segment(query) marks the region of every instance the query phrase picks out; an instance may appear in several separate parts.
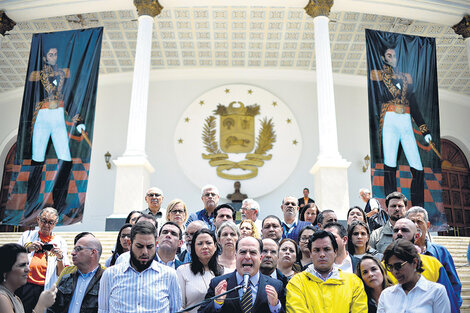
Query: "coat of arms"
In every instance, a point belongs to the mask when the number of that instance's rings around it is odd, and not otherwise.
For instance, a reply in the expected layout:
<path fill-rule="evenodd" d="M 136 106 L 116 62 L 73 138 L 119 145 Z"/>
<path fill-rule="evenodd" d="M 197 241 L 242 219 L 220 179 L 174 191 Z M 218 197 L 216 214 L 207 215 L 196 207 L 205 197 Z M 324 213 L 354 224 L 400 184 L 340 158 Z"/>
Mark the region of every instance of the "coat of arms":
<path fill-rule="evenodd" d="M 203 159 L 209 159 L 209 164 L 217 168 L 217 175 L 223 178 L 235 180 L 249 179 L 257 176 L 259 167 L 263 166 L 265 160 L 270 160 L 272 155 L 266 153 L 272 149 L 276 139 L 274 128 L 274 124 L 271 119 L 264 118 L 260 120 L 261 124 L 260 131 L 255 141 L 255 116 L 260 115 L 260 107 L 256 104 L 246 106 L 240 101 L 233 101 L 227 106 L 219 104 L 213 114 L 220 116 L 219 123 L 219 136 L 220 146 L 216 138 L 216 116 L 211 115 L 205 119 L 202 136 L 204 147 L 208 154 L 202 154 Z M 244 160 L 238 162 L 229 160 L 229 154 L 237 154 L 246 153 Z M 234 169 L 240 169 L 245 171 L 242 174 L 229 172 Z"/>

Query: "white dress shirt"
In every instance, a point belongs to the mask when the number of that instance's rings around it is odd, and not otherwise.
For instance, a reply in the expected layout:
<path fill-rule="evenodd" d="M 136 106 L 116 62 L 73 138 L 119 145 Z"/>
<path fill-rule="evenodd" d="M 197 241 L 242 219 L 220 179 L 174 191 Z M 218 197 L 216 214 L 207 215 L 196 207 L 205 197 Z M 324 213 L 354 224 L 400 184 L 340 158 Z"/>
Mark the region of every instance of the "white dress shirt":
<path fill-rule="evenodd" d="M 379 313 L 393 312 L 394 313 L 450 313 L 451 311 L 450 303 L 444 286 L 438 283 L 430 282 L 421 276 L 413 289 L 406 294 L 401 284 L 398 284 L 385 289 L 381 294 L 379 300 L 377 311 Z"/>
<path fill-rule="evenodd" d="M 348 252 L 346 257 L 341 264 L 334 263 L 334 267 L 337 269 L 341 269 L 344 272 L 354 273 L 352 265 L 352 261 L 350 256 Z"/>
<path fill-rule="evenodd" d="M 98 313 L 126 313 L 130 312 L 143 313 L 157 312 L 162 313 L 173 313 L 181 309 L 181 293 L 177 278 L 176 271 L 153 260 L 150 266 L 142 272 L 138 272 L 131 266 L 129 262 L 116 265 L 105 270 L 101 279 L 98 300 Z"/>

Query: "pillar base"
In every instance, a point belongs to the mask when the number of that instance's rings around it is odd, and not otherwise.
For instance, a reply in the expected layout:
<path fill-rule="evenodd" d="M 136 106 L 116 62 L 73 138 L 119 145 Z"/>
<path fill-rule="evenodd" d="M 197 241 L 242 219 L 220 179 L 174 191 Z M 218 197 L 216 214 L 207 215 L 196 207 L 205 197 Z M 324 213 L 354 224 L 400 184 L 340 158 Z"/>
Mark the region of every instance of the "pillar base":
<path fill-rule="evenodd" d="M 145 193 L 149 187 L 150 179 L 150 174 L 154 172 L 154 169 L 145 156 L 123 156 L 113 161 L 117 168 L 115 189 L 114 202 L 114 208 L 113 213 L 110 217 L 123 215 L 127 216 L 128 213 L 133 210 L 143 210 L 145 207 Z"/>
<path fill-rule="evenodd" d="M 345 220 L 349 209 L 349 202 L 348 179 L 347 171 L 351 163 L 344 159 L 340 158 L 319 158 L 310 171 L 310 172 L 314 177 L 314 195 L 316 204 L 319 206 L 320 210 L 331 209 L 335 211 L 339 220 Z"/>
<path fill-rule="evenodd" d="M 112 214 L 106 218 L 105 229 L 105 231 L 119 231 L 120 229 L 124 224 L 127 217 L 128 216 L 123 214 L 119 215 L 116 215 Z"/>

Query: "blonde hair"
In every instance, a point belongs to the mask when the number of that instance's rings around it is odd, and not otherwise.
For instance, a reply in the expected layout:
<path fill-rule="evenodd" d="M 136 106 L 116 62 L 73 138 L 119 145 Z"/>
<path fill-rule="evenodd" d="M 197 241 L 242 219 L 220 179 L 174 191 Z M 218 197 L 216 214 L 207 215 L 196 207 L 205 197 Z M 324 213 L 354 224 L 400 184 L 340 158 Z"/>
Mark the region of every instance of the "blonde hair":
<path fill-rule="evenodd" d="M 239 227 L 239 228 L 241 232 L 241 227 L 243 223 L 249 223 L 251 226 L 252 231 L 252 235 L 251 236 L 257 239 L 261 239 L 258 231 L 256 226 L 253 221 L 249 219 L 245 219 L 240 222 Z"/>
<path fill-rule="evenodd" d="M 173 209 L 176 205 L 180 203 L 183 205 L 184 211 L 184 223 L 186 223 L 188 216 L 187 208 L 183 200 L 179 199 L 175 199 L 171 201 L 170 201 L 167 207 L 166 212 L 166 220 L 167 222 L 170 221 L 170 214 Z"/>

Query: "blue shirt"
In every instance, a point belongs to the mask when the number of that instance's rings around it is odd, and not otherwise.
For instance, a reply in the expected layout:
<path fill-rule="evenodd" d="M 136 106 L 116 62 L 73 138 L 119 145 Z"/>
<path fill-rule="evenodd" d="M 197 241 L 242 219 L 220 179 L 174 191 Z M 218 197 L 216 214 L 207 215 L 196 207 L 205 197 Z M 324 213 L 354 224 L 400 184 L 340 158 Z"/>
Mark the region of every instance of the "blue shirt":
<path fill-rule="evenodd" d="M 461 290 L 462 285 L 457 274 L 453 259 L 449 251 L 443 246 L 426 241 L 426 251 L 424 254 L 433 256 L 439 260 L 443 266 L 446 272 L 451 284 L 457 299 L 457 303 L 459 307 L 462 305 Z"/>
<path fill-rule="evenodd" d="M 210 231 L 215 231 L 215 226 L 213 222 L 213 217 L 214 219 L 213 212 L 210 217 L 206 211 L 207 210 L 203 209 L 199 211 L 191 214 L 188 219 L 185 225 L 186 228 L 192 221 L 199 220 L 203 221 L 208 227 Z"/>
<path fill-rule="evenodd" d="M 298 238 L 300 231 L 304 228 L 309 225 L 313 225 L 309 222 L 305 221 L 299 221 L 296 219 L 294 223 L 290 225 L 288 225 L 284 222 L 282 222 L 283 231 L 283 235 L 282 238 L 289 238 L 293 240 L 298 243 L 299 242 L 299 238 Z"/>
<path fill-rule="evenodd" d="M 94 276 L 99 267 L 99 266 L 92 271 L 86 274 L 81 273 L 77 268 L 77 271 L 78 275 L 77 284 L 74 291 L 72 299 L 70 303 L 68 312 L 71 313 L 80 313 L 80 310 L 83 299 L 85 295 L 86 290 L 90 282 Z"/>
<path fill-rule="evenodd" d="M 181 309 L 182 304 L 181 293 L 177 280 L 176 271 L 170 267 L 162 265 L 154 260 L 149 267 L 142 272 L 138 272 L 131 266 L 129 262 L 118 264 L 105 270 L 101 279 L 98 301 L 98 313 L 126 313 L 130 312 L 143 313 L 151 312 L 168 313 L 173 313 Z"/>

